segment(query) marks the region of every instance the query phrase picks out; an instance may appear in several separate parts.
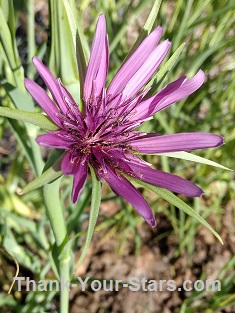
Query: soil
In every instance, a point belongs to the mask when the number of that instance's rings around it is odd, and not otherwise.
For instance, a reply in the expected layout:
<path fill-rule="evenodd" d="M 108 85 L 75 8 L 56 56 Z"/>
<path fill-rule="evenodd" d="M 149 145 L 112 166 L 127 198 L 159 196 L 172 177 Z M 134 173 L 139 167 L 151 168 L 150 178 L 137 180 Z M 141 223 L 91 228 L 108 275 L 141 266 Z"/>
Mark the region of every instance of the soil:
<path fill-rule="evenodd" d="M 164 215 L 158 217 L 160 221 L 157 229 L 153 230 L 143 223 L 138 232 L 141 234 L 142 244 L 139 255 L 135 255 L 134 250 L 134 240 L 131 238 L 123 255 L 117 253 L 117 242 L 114 237 L 101 245 L 100 240 L 104 235 L 100 233 L 96 233 L 93 238 L 92 243 L 87 256 L 82 265 L 75 274 L 83 280 L 87 277 L 94 279 L 107 280 L 121 280 L 126 283 L 130 277 L 149 280 L 174 280 L 176 284 L 177 290 L 173 291 L 166 290 L 166 285 L 162 282 L 162 292 L 158 283 L 158 291 L 132 291 L 127 288 L 121 287 L 118 292 L 100 290 L 95 292 L 90 289 L 83 292 L 80 285 L 80 290 L 71 291 L 71 313 L 81 312 L 100 313 L 128 313 L 132 312 L 139 313 L 147 312 L 160 313 L 171 313 L 178 312 L 182 302 L 190 296 L 191 292 L 186 291 L 181 288 L 184 280 L 188 279 L 193 282 L 202 279 L 201 274 L 205 273 L 204 280 L 216 279 L 220 271 L 223 267 L 231 258 L 235 251 L 235 234 L 233 230 L 233 219 L 231 218 L 232 206 L 228 205 L 225 210 L 223 221 L 226 226 L 221 233 L 225 245 L 221 245 L 217 240 L 205 227 L 201 227 L 195 239 L 195 247 L 191 259 L 188 259 L 184 252 L 178 258 L 174 256 L 175 252 L 178 247 L 178 239 L 172 230 L 171 224 Z M 156 237 L 166 231 L 171 233 L 167 237 L 156 242 Z M 223 312 L 235 312 L 235 305 L 222 311 Z M 214 293 L 207 292 L 205 297 L 208 298 Z M 146 290 L 149 283 L 145 282 L 144 286 Z M 196 313 L 207 312 L 203 310 Z M 213 313 L 222 312 L 220 311 L 214 311 Z M 182 290 L 178 292 L 178 287 Z"/>

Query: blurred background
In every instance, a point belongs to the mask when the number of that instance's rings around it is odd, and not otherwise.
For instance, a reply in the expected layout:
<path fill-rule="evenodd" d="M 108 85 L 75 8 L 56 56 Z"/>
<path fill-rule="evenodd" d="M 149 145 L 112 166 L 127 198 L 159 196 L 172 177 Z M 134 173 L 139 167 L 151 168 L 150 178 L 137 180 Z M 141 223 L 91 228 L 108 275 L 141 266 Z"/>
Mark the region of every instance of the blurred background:
<path fill-rule="evenodd" d="M 235 312 L 235 226 L 235 189 L 234 172 L 214 167 L 162 156 L 149 156 L 145 159 L 157 168 L 176 174 L 194 182 L 205 190 L 205 195 L 200 199 L 191 199 L 180 195 L 179 197 L 196 210 L 222 237 L 224 246 L 207 229 L 194 219 L 151 192 L 142 188 L 138 188 L 150 204 L 156 216 L 158 226 L 152 230 L 135 211 L 122 199 L 116 197 L 108 186 L 104 183 L 101 206 L 96 230 L 86 257 L 74 276 L 89 277 L 97 279 L 119 279 L 125 281 L 130 277 L 144 277 L 157 280 L 175 280 L 178 288 L 186 279 L 195 280 L 217 279 L 221 280 L 221 291 L 192 291 L 132 292 L 124 288 L 117 292 L 94 292 L 90 289 L 83 293 L 79 287 L 70 292 L 70 312 L 113 313 L 124 312 L 147 313 L 200 313 Z M 205 72 L 206 80 L 202 87 L 188 98 L 159 113 L 141 129 L 162 134 L 195 131 L 211 132 L 222 135 L 226 144 L 219 148 L 194 153 L 219 163 L 234 170 L 235 141 L 235 2 L 231 0 L 162 0 L 156 24 L 164 28 L 163 38 L 172 41 L 170 56 L 185 42 L 184 47 L 171 71 L 157 83 L 158 89 L 183 75 L 192 76 L 201 68 Z M 19 276 L 37 280 L 54 278 L 51 246 L 53 242 L 40 188 L 20 197 L 19 191 L 40 173 L 40 165 L 49 157 L 51 150 L 37 147 L 34 140 L 37 135 L 43 132 L 39 127 L 0 117 L 0 169 L 0 312 L 59 312 L 58 293 L 51 292 L 19 292 L 15 284 L 10 295 L 6 295 L 16 272 L 15 259 L 19 264 Z M 1 6 L 11 39 L 8 43 L 12 50 L 12 55 L 6 55 L 4 36 L 6 32 L 1 23 L 0 68 L 0 105 L 7 107 L 17 106 L 21 109 L 40 112 L 40 108 L 26 94 L 23 84 L 24 76 L 35 80 L 44 87 L 31 62 L 32 55 L 37 55 L 69 89 L 75 98 L 79 100 L 79 77 L 74 63 L 76 59 L 69 41 L 68 23 L 60 0 L 19 0 L 9 1 L 0 0 Z M 105 13 L 110 46 L 110 67 L 108 80 L 110 81 L 122 63 L 141 31 L 154 2 L 150 0 L 128 0 L 82 1 L 69 0 L 79 27 L 85 55 L 88 60 L 98 14 Z M 72 205 L 70 199 L 72 179 L 64 176 L 61 185 L 61 194 L 70 237 L 87 228 L 91 195 L 91 184 L 88 180 L 78 204 Z M 84 235 L 74 241 L 74 261 L 79 258 L 84 240 Z M 12 86 L 16 86 L 19 93 L 12 93 Z"/>

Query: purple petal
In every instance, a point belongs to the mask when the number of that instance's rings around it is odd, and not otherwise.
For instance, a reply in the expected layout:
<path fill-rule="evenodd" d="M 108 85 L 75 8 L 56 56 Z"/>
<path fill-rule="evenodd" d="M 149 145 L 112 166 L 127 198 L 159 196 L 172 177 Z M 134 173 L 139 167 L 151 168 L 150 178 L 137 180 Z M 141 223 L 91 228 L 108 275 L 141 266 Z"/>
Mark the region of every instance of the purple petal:
<path fill-rule="evenodd" d="M 38 85 L 33 81 L 30 81 L 32 80 L 26 78 L 24 81 L 25 87 L 34 99 L 40 106 L 44 112 L 46 112 L 53 122 L 54 122 L 59 126 L 61 127 L 62 125 L 60 120 L 56 115 L 59 111 L 55 104 L 54 103 L 49 97 L 43 88 Z"/>
<path fill-rule="evenodd" d="M 99 95 L 100 95 L 104 88 L 106 83 L 107 76 L 109 65 L 109 47 L 108 38 L 106 34 L 105 39 L 105 45 L 103 49 L 103 53 L 99 67 L 99 69 L 95 79 L 96 83 L 96 94 Z"/>
<path fill-rule="evenodd" d="M 58 79 L 58 85 L 63 96 L 65 105 L 66 105 L 67 109 L 67 117 L 68 115 L 71 119 L 76 121 L 82 128 L 83 124 L 83 119 L 82 114 L 77 104 L 70 93 L 62 83 L 60 79 Z"/>
<path fill-rule="evenodd" d="M 58 106 L 65 115 L 67 112 L 67 107 L 65 103 L 62 95 L 60 89 L 59 85 L 56 79 L 46 66 L 36 57 L 33 57 L 33 63 L 35 67 L 45 83 L 47 87 L 50 91 L 54 99 Z"/>
<path fill-rule="evenodd" d="M 71 152 L 72 151 L 68 151 L 65 155 L 63 159 L 61 164 L 61 168 L 62 172 L 66 175 L 71 175 L 75 174 L 77 165 L 77 158 L 74 158 Z"/>
<path fill-rule="evenodd" d="M 164 40 L 166 41 L 161 42 L 144 63 L 139 69 L 130 79 L 124 88 L 122 92 L 124 97 L 130 98 L 138 92 L 149 80 L 156 71 L 166 56 L 170 48 L 171 44 L 168 40 Z"/>
<path fill-rule="evenodd" d="M 82 160 L 82 161 L 77 163 L 75 169 L 74 179 L 73 183 L 72 196 L 72 202 L 75 203 L 78 199 L 81 193 L 83 187 L 87 178 L 88 172 L 88 166 L 87 161 Z"/>
<path fill-rule="evenodd" d="M 109 153 L 110 160 L 116 163 L 120 171 L 125 173 L 130 176 L 142 181 L 167 189 L 174 192 L 183 194 L 187 196 L 194 197 L 199 197 L 203 194 L 203 190 L 191 182 L 184 179 L 178 176 L 154 169 L 150 167 L 151 165 L 135 155 L 129 153 L 125 153 L 125 154 L 121 151 L 116 151 Z"/>
<path fill-rule="evenodd" d="M 61 164 L 61 168 L 62 172 L 66 175 L 74 175 L 72 194 L 72 202 L 75 203 L 78 199 L 79 197 L 85 182 L 87 178 L 88 172 L 88 164 L 86 156 L 78 156 L 75 152 L 74 156 L 70 150 L 69 152 L 67 152 L 63 159 Z"/>
<path fill-rule="evenodd" d="M 185 98 L 194 92 L 203 84 L 205 76 L 202 70 L 199 70 L 197 74 L 192 78 L 186 81 L 184 76 L 169 84 L 162 90 L 154 96 L 140 103 L 140 104 L 136 109 L 136 113 L 133 118 L 138 119 L 142 119 L 148 117 L 153 114 L 159 111 L 164 109 L 170 105 Z"/>
<path fill-rule="evenodd" d="M 85 79 L 84 88 L 84 95 L 85 101 L 88 101 L 92 94 L 93 83 L 95 80 L 96 89 L 95 93 L 98 97 L 105 85 L 107 76 L 109 55 L 108 50 L 108 45 L 106 31 L 106 23 L 105 18 L 102 13 L 99 17 L 96 28 L 96 31 L 92 46 L 91 53 Z"/>
<path fill-rule="evenodd" d="M 58 131 L 51 131 L 46 134 L 41 135 L 36 138 L 37 143 L 41 145 L 42 145 L 59 149 L 69 150 L 72 146 L 74 143 L 74 141 L 72 137 L 68 138 L 67 132 L 65 131 L 60 130 Z"/>
<path fill-rule="evenodd" d="M 133 119 L 141 120 L 153 114 L 154 114 L 154 110 L 156 106 L 159 108 L 159 102 L 172 93 L 180 88 L 185 80 L 187 76 L 184 76 L 169 84 L 157 94 L 143 101 L 137 106 L 135 110 L 135 114 L 133 115 Z"/>
<path fill-rule="evenodd" d="M 137 49 L 124 64 L 117 73 L 110 84 L 108 88 L 107 94 L 108 94 L 114 97 L 122 91 L 128 82 L 132 77 L 140 68 L 148 58 L 155 49 L 162 35 L 162 28 L 158 27 L 150 34 L 149 34 Z"/>
<path fill-rule="evenodd" d="M 191 182 L 178 176 L 171 174 L 158 170 L 152 169 L 150 166 L 135 164 L 131 162 L 127 165 L 133 170 L 133 175 L 138 179 L 143 181 L 160 187 L 178 193 L 183 194 L 187 196 L 194 197 L 201 197 L 203 193 L 203 190 Z"/>
<path fill-rule="evenodd" d="M 196 132 L 191 133 L 183 133 L 168 135 L 163 135 L 161 136 L 153 134 L 148 134 L 145 138 L 139 139 L 135 139 L 130 142 L 130 146 L 138 153 L 145 153 L 149 154 L 156 153 L 164 153 L 168 152 L 185 151 L 217 147 L 223 144 L 224 142 L 222 137 L 216 134 Z"/>
<path fill-rule="evenodd" d="M 156 223 L 154 215 L 150 207 L 146 201 L 142 196 L 140 193 L 129 181 L 119 174 L 115 174 L 112 170 L 107 167 L 108 170 L 107 174 L 103 176 L 103 177 L 114 191 L 116 193 L 126 199 L 137 211 L 146 221 L 147 223 L 153 227 L 155 227 Z"/>

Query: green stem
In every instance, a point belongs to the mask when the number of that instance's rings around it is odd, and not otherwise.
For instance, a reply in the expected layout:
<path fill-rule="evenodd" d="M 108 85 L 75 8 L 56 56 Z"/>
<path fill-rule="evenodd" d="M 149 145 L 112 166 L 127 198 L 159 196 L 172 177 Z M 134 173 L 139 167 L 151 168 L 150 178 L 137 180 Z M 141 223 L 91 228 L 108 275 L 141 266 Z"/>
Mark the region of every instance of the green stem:
<path fill-rule="evenodd" d="M 27 55 L 28 64 L 31 64 L 31 60 L 35 53 L 35 29 L 34 18 L 35 20 L 34 13 L 34 0 L 28 0 L 27 3 L 28 16 L 27 19 L 27 33 L 28 51 L 28 57 Z M 33 79 L 33 74 L 29 72 L 28 73 L 27 72 L 28 76 L 31 79 Z"/>
<path fill-rule="evenodd" d="M 62 253 L 60 258 L 59 268 L 60 266 L 60 280 L 61 278 L 64 282 L 69 281 L 69 284 L 67 285 L 70 285 L 70 249 L 69 251 L 65 251 L 65 253 Z M 69 288 L 68 290 L 66 286 L 63 290 L 60 290 L 60 313 L 68 313 L 69 311 Z"/>
<path fill-rule="evenodd" d="M 68 239 L 65 218 L 61 206 L 59 194 L 59 188 L 61 179 L 59 179 L 54 182 L 50 184 L 45 185 L 43 188 L 44 197 L 48 216 L 55 239 L 57 251 L 56 256 L 54 260 L 59 270 L 59 274 L 61 283 L 68 281 L 70 286 L 70 266 L 71 248 L 63 249 L 66 244 L 68 243 Z M 60 289 L 60 313 L 69 313 L 69 289 L 66 288 Z"/>

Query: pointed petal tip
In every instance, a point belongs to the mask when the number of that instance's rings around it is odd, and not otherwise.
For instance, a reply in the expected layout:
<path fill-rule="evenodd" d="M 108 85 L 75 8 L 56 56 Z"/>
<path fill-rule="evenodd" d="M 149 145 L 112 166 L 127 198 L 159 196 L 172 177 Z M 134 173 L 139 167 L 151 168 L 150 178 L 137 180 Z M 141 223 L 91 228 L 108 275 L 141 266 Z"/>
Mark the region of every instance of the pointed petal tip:
<path fill-rule="evenodd" d="M 171 46 L 172 44 L 170 40 L 168 39 L 165 40 L 160 43 L 163 44 L 167 46 L 167 48 Z"/>
<path fill-rule="evenodd" d="M 47 69 L 47 67 L 38 57 L 34 56 L 32 59 L 32 61 L 34 66 L 37 70 L 39 74 L 43 79 L 45 82 L 46 83 L 45 79 L 44 78 L 45 75 L 49 73 L 49 74 L 53 76 L 54 80 L 55 79 L 51 72 L 50 71 L 48 67 Z"/>
<path fill-rule="evenodd" d="M 37 83 L 30 79 L 26 78 L 24 80 L 24 85 L 26 89 L 31 95 L 33 98 L 33 94 L 35 90 L 35 89 L 39 88 L 38 87 Z"/>
<path fill-rule="evenodd" d="M 26 89 L 31 95 L 34 99 L 35 92 L 39 89 L 37 88 L 40 88 L 33 80 L 26 78 L 24 80 L 24 85 Z M 39 103 L 39 102 L 35 100 L 35 101 Z"/>
<path fill-rule="evenodd" d="M 199 69 L 197 73 L 198 74 L 199 74 L 205 77 L 205 74 L 203 70 L 201 69 Z"/>
<path fill-rule="evenodd" d="M 162 37 L 163 31 L 163 29 L 160 25 L 156 27 L 149 35 L 154 34 L 158 37 Z"/>
<path fill-rule="evenodd" d="M 220 138 L 220 139 L 221 144 L 219 145 L 224 145 L 225 143 L 225 141 L 223 137 L 218 135 Z"/>
<path fill-rule="evenodd" d="M 104 27 L 105 27 L 106 30 L 106 19 L 104 14 L 100 14 L 98 18 L 97 25 L 97 27 L 101 27 L 99 26 Z M 102 24 L 103 25 L 100 24 L 101 22 Z"/>
<path fill-rule="evenodd" d="M 153 228 L 155 228 L 157 225 L 155 217 L 152 211 L 152 210 L 148 213 L 150 213 L 149 216 L 146 216 L 146 214 L 142 214 L 139 212 L 140 214 L 144 219 L 147 224 Z"/>
<path fill-rule="evenodd" d="M 155 30 L 159 30 L 158 31 L 160 30 L 163 31 L 163 27 L 159 25 L 155 28 L 154 32 Z"/>
<path fill-rule="evenodd" d="M 100 14 L 99 15 L 98 19 L 105 19 L 105 15 L 102 13 Z"/>
<path fill-rule="evenodd" d="M 28 90 L 28 86 L 30 85 L 31 81 L 30 79 L 26 78 L 24 80 L 24 85 L 27 90 Z"/>
<path fill-rule="evenodd" d="M 164 47 L 166 53 L 168 53 L 170 51 L 172 44 L 169 39 L 167 39 L 163 41 L 157 46 L 161 46 L 161 44 L 163 48 Z"/>
<path fill-rule="evenodd" d="M 205 193 L 200 187 L 195 184 L 194 183 L 194 188 L 193 192 L 190 193 L 192 194 L 186 195 L 186 196 L 198 198 L 201 198 Z"/>
<path fill-rule="evenodd" d="M 212 146 L 212 148 L 221 146 L 225 144 L 224 138 L 222 136 L 215 134 L 210 134 L 214 137 L 211 138 L 213 138 L 211 148 Z"/>
<path fill-rule="evenodd" d="M 35 140 L 39 145 L 40 138 L 39 137 L 41 136 L 38 136 Z"/>
<path fill-rule="evenodd" d="M 201 189 L 201 194 L 197 197 L 202 198 L 202 196 L 206 193 L 202 190 Z"/>
<path fill-rule="evenodd" d="M 194 77 L 195 78 L 197 78 L 200 83 L 200 86 L 198 88 L 204 83 L 205 79 L 205 73 L 200 69 L 196 74 Z"/>
<path fill-rule="evenodd" d="M 42 62 L 38 57 L 34 56 L 32 57 L 32 61 L 35 67 L 37 67 L 38 64 L 42 64 Z"/>
<path fill-rule="evenodd" d="M 155 228 L 157 225 L 155 218 L 153 218 L 149 220 L 146 219 L 146 222 L 153 228 Z"/>

